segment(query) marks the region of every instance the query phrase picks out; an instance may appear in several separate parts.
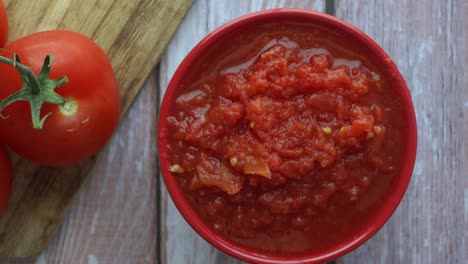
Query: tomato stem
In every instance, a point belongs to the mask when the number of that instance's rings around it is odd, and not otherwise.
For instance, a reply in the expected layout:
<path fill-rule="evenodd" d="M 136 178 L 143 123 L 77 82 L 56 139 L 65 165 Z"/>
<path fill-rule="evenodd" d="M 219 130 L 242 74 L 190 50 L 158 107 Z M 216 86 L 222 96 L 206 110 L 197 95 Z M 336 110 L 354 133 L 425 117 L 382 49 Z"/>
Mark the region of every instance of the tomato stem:
<path fill-rule="evenodd" d="M 13 54 L 13 60 L 5 57 L 0 56 L 0 62 L 2 62 L 10 65 L 14 67 L 19 71 L 24 83 L 24 81 L 23 76 L 27 78 L 30 82 L 32 93 L 35 94 L 39 93 L 40 89 L 39 87 L 40 85 L 37 79 L 34 75 L 34 74 L 30 68 L 22 64 L 21 63 L 19 56 L 17 54 Z"/>
<path fill-rule="evenodd" d="M 51 80 L 49 76 L 53 58 L 52 54 L 45 57 L 44 63 L 40 72 L 36 77 L 31 68 L 22 64 L 18 54 L 13 54 L 13 59 L 0 56 L 0 61 L 16 68 L 22 80 L 23 86 L 20 90 L 12 94 L 0 103 L 0 112 L 7 106 L 18 101 L 28 101 L 30 105 L 32 121 L 34 129 L 42 129 L 45 121 L 52 113 L 47 113 L 44 117 L 40 118 L 40 114 L 43 103 L 50 103 L 62 106 L 66 103 L 65 99 L 53 90 L 68 82 L 68 78 L 65 76 L 55 80 Z M 7 118 L 3 116 L 0 114 L 0 118 Z"/>

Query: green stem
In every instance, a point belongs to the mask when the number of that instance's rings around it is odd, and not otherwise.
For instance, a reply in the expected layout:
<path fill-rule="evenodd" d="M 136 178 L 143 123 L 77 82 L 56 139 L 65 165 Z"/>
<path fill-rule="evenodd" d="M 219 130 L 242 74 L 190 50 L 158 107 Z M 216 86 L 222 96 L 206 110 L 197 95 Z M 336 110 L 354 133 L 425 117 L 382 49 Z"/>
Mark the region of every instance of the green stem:
<path fill-rule="evenodd" d="M 44 103 L 50 103 L 58 105 L 64 105 L 66 101 L 64 98 L 54 91 L 57 88 L 68 82 L 68 78 L 65 76 L 54 80 L 50 79 L 49 75 L 53 58 L 53 55 L 47 55 L 45 59 L 40 73 L 36 76 L 33 72 L 31 68 L 22 64 L 19 57 L 15 54 L 14 54 L 12 59 L 0 56 L 0 62 L 10 65 L 17 69 L 23 83 L 23 87 L 0 102 L 0 118 L 5 118 L 1 113 L 1 111 L 9 105 L 18 101 L 25 101 L 29 102 L 33 127 L 35 129 L 42 129 L 45 121 L 52 113 L 48 113 L 43 117 L 41 119 L 41 108 Z"/>
<path fill-rule="evenodd" d="M 14 56 L 15 60 L 10 59 L 2 56 L 0 56 L 0 62 L 2 62 L 12 66 L 16 68 L 19 72 L 24 74 L 27 78 L 30 84 L 32 94 L 38 94 L 40 91 L 40 86 L 39 82 L 33 72 L 31 68 L 24 65 L 19 62 L 19 59 L 15 53 Z"/>

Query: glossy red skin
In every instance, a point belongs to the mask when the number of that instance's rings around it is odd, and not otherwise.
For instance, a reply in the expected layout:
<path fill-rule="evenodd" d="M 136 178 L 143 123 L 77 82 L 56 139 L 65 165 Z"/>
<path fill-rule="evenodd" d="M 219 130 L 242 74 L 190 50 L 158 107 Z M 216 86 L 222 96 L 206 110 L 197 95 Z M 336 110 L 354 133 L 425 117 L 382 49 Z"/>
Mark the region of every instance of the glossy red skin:
<path fill-rule="evenodd" d="M 217 29 L 200 42 L 184 59 L 172 78 L 165 93 L 161 107 L 158 128 L 158 149 L 161 168 L 166 186 L 176 206 L 189 224 L 205 239 L 214 246 L 226 253 L 250 263 L 275 263 L 279 264 L 300 263 L 322 263 L 339 257 L 351 251 L 361 245 L 374 235 L 386 222 L 394 212 L 401 200 L 408 186 L 412 173 L 416 157 L 417 137 L 416 119 L 410 93 L 403 77 L 395 64 L 380 46 L 363 32 L 346 22 L 325 14 L 309 10 L 281 8 L 261 11 L 244 16 L 229 22 Z M 350 41 L 356 41 L 362 49 L 363 54 L 381 71 L 383 75 L 391 80 L 393 89 L 395 89 L 400 98 L 404 114 L 402 118 L 405 129 L 405 146 L 403 156 L 404 162 L 399 174 L 395 177 L 386 196 L 383 201 L 383 205 L 365 225 L 353 239 L 345 241 L 333 249 L 320 252 L 306 252 L 299 256 L 292 256 L 273 254 L 263 254 L 248 247 L 229 241 L 215 231 L 196 213 L 191 204 L 185 197 L 182 189 L 176 179 L 177 175 L 171 173 L 169 169 L 171 165 L 168 145 L 169 139 L 169 131 L 167 118 L 171 113 L 170 109 L 178 94 L 177 89 L 194 67 L 197 67 L 197 62 L 207 50 L 213 48 L 221 38 L 236 35 L 236 31 L 264 22 L 274 22 L 281 21 L 311 23 L 316 26 L 320 26 L 348 37 Z"/>
<path fill-rule="evenodd" d="M 4 5 L 3 1 L 0 0 L 0 47 L 4 47 L 7 41 L 8 37 L 8 29 L 9 31 L 6 9 Z"/>
<path fill-rule="evenodd" d="M 11 191 L 12 179 L 12 166 L 10 158 L 8 154 L 4 148 L 0 146 L 0 215 L 2 214 L 5 209 L 6 208 Z"/>
<path fill-rule="evenodd" d="M 104 52 L 92 41 L 79 33 L 61 30 L 55 30 L 33 34 L 17 40 L 6 46 L 8 53 L 3 51 L 2 55 L 11 57 L 11 52 L 18 53 L 23 64 L 30 66 L 36 74 L 40 71 L 45 55 L 54 54 L 51 72 L 51 80 L 66 75 L 70 82 L 54 90 L 66 99 L 74 98 L 78 104 L 78 109 L 74 114 L 67 116 L 61 112 L 58 105 L 44 104 L 41 111 L 41 117 L 50 112 L 53 114 L 45 121 L 43 130 L 34 130 L 32 126 L 30 108 L 27 102 L 17 102 L 4 109 L 2 113 L 8 119 L 0 119 L 0 139 L 14 151 L 23 157 L 40 164 L 51 166 L 63 166 L 83 160 L 91 156 L 100 150 L 110 138 L 117 126 L 120 113 L 120 98 L 117 82 L 111 65 Z M 0 72 L 2 87 L 0 91 L 0 99 L 2 100 L 22 87 L 19 76 L 14 68 L 5 64 L 0 64 Z"/>

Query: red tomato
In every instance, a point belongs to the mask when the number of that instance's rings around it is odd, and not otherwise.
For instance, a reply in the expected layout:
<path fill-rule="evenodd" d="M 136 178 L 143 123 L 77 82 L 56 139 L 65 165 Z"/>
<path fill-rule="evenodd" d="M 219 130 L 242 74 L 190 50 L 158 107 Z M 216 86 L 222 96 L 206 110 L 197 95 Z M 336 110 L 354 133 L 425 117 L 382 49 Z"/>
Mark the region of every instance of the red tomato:
<path fill-rule="evenodd" d="M 3 147 L 0 147 L 0 214 L 3 212 L 7 205 L 9 197 L 11 192 L 12 176 L 12 167 L 10 158 L 8 154 Z"/>
<path fill-rule="evenodd" d="M 15 102 L 5 108 L 1 113 L 6 118 L 0 119 L 0 139 L 14 151 L 21 156 L 37 163 L 50 166 L 63 166 L 78 162 L 91 156 L 100 150 L 110 138 L 117 126 L 120 114 L 120 97 L 117 82 L 111 64 L 103 51 L 90 39 L 78 33 L 64 30 L 53 30 L 33 34 L 17 40 L 6 46 L 8 52 L 2 51 L 0 55 L 11 58 L 13 53 L 19 54 L 22 64 L 30 67 L 36 75 L 40 72 L 45 57 L 49 54 L 53 55 L 54 59 L 51 65 L 50 79 L 54 80 L 66 75 L 70 81 L 54 90 L 67 101 L 64 107 L 46 102 L 41 108 L 41 118 L 50 113 L 41 130 L 33 129 L 31 119 L 31 110 L 28 102 L 24 101 Z M 8 96 L 22 88 L 22 82 L 15 68 L 4 63 L 0 63 L 0 100 L 4 100 Z"/>
<path fill-rule="evenodd" d="M 4 5 L 2 1 L 0 0 L 0 47 L 3 47 L 6 43 L 8 36 L 8 23 L 6 10 Z"/>

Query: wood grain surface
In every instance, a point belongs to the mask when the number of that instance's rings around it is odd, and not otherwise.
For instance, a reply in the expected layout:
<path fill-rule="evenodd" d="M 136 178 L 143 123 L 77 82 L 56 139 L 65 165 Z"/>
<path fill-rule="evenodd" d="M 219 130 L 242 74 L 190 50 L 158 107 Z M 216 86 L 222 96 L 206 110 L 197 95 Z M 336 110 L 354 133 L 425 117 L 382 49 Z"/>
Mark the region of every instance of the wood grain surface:
<path fill-rule="evenodd" d="M 461 96 L 467 88 L 465 72 L 462 70 L 467 61 L 463 61 L 467 28 L 463 21 L 463 7 L 467 1 L 408 1 L 337 1 L 336 15 L 356 25 L 377 41 L 395 61 L 404 76 L 411 91 L 416 111 L 418 127 L 418 145 L 417 160 L 412 179 L 407 192 L 397 211 L 381 231 L 363 246 L 343 259 L 345 263 L 467 263 L 463 245 L 466 234 L 463 233 L 465 219 L 462 211 L 467 202 L 464 198 L 464 182 L 467 178 L 467 171 L 462 169 L 463 164 L 467 160 L 462 158 L 463 149 L 468 141 L 463 142 L 464 130 L 464 105 L 468 99 Z"/>
<path fill-rule="evenodd" d="M 463 257 L 466 263 L 468 260 L 468 174 L 468 110 L 468 77 L 465 75 L 468 71 L 468 51 L 467 47 L 468 41 L 468 2 L 464 1 L 463 8 L 457 7 L 462 9 L 462 34 L 460 37 L 462 43 L 461 48 L 458 52 L 462 54 L 461 73 L 457 71 L 457 74 L 462 75 L 462 82 L 461 86 L 463 91 L 461 92 L 462 102 L 463 100 L 462 119 L 464 124 L 461 133 L 463 138 L 461 144 L 462 150 L 463 148 L 461 160 L 462 164 L 461 175 L 460 177 L 464 177 L 464 198 L 463 203 L 464 213 L 463 217 L 464 225 L 463 231 L 464 235 L 463 240 L 463 246 L 461 250 L 464 252 Z"/>
<path fill-rule="evenodd" d="M 388 223 L 368 242 L 353 252 L 337 260 L 338 263 L 354 264 L 367 263 L 467 263 L 468 251 L 468 177 L 467 173 L 468 143 L 468 92 L 466 43 L 468 43 L 468 2 L 463 0 L 441 1 L 432 0 L 418 1 L 344 1 L 329 1 L 327 10 L 336 12 L 336 16 L 351 22 L 375 39 L 397 63 L 411 90 L 417 114 L 419 143 L 417 161 L 413 177 L 404 199 Z M 232 264 L 240 262 L 216 250 L 197 235 L 186 223 L 174 207 L 160 179 L 155 177 L 158 172 L 156 161 L 155 116 L 158 86 L 163 91 L 179 63 L 194 45 L 210 31 L 225 22 L 248 12 L 273 7 L 302 7 L 325 11 L 325 1 L 213 0 L 196 0 L 181 25 L 162 58 L 159 68 L 155 70 L 117 133 L 92 171 L 91 176 L 82 189 L 60 229 L 45 252 L 37 258 L 22 260 L 0 258 L 0 263 L 36 264 L 75 263 L 101 264 L 106 263 Z"/>
<path fill-rule="evenodd" d="M 461 95 L 467 91 L 466 79 L 462 84 L 463 68 L 467 61 L 463 61 L 466 33 L 463 22 L 462 1 L 336 1 L 334 8 L 336 16 L 352 23 L 374 38 L 396 62 L 410 87 L 416 109 L 419 129 L 419 144 L 417 161 L 413 177 L 407 193 L 399 208 L 382 230 L 367 243 L 352 253 L 337 261 L 341 263 L 465 263 L 463 241 L 464 217 L 460 210 L 465 201 L 463 197 L 464 175 L 466 180 L 466 172 L 462 174 L 462 150 L 467 141 L 463 129 L 464 117 L 463 112 L 468 107 L 466 100 Z M 230 19 L 251 11 L 274 6 L 305 7 L 312 9 L 325 10 L 324 1 L 241 1 L 229 5 L 224 1 L 198 1 L 192 8 L 173 39 L 161 63 L 161 88 L 165 87 L 176 66 L 200 37 Z M 188 226 L 174 207 L 163 186 L 161 221 L 163 234 L 162 245 L 162 263 L 239 263 L 209 245 Z M 190 19 L 197 20 L 204 18 L 205 23 L 189 23 Z"/>
<path fill-rule="evenodd" d="M 286 6 L 290 7 L 307 8 L 321 11 L 325 11 L 325 5 L 323 1 L 250 1 L 246 0 L 238 1 L 219 1 L 199 0 L 194 3 L 168 46 L 167 50 L 163 56 L 160 63 L 161 91 L 163 93 L 172 75 L 181 61 L 194 46 L 204 37 L 210 32 L 228 21 L 250 12 L 276 7 Z M 185 221 L 175 207 L 164 185 L 161 185 L 161 224 L 162 226 L 161 231 L 162 235 L 161 240 L 161 263 L 165 264 L 180 263 L 188 263 L 192 264 L 207 263 L 238 263 L 238 261 L 211 246 L 195 232 Z"/>
<path fill-rule="evenodd" d="M 137 1 L 113 0 L 52 1 L 45 0 L 24 1 L 5 1 L 10 27 L 10 40 L 39 31 L 61 28 L 77 31 L 89 37 L 99 44 L 108 56 L 113 66 L 119 84 L 123 116 L 143 84 L 189 6 L 191 0 L 163 1 L 141 0 Z M 98 157 L 93 157 L 74 166 L 63 168 L 46 168 L 15 157 L 14 172 L 13 193 L 7 210 L 0 219 L 0 255 L 18 257 L 27 257 L 39 254 L 47 244 L 52 234 L 56 229 L 95 162 Z M 111 165 L 116 168 L 122 163 Z M 137 142 L 141 139 L 130 139 Z M 133 170 L 132 174 L 139 173 Z M 86 67 L 85 61 L 82 67 Z"/>

